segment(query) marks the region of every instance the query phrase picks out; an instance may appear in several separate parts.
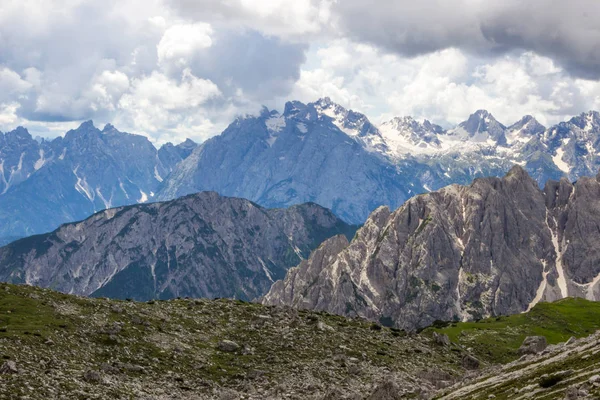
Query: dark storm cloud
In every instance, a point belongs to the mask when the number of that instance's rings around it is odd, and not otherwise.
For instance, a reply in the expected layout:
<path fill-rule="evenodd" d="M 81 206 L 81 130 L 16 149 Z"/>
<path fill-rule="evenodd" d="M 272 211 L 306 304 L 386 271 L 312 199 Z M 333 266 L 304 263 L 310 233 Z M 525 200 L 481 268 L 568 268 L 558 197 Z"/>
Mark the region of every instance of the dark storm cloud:
<path fill-rule="evenodd" d="M 390 1 L 374 3 L 355 0 L 345 0 L 334 3 L 332 7 L 333 19 L 342 36 L 348 36 L 358 41 L 367 42 L 405 56 L 415 56 L 454 46 L 486 57 L 515 50 L 535 52 L 553 59 L 575 76 L 597 79 L 600 75 L 600 1 L 592 0 L 498 0 L 492 1 L 464 0 L 448 1 L 444 0 Z"/>

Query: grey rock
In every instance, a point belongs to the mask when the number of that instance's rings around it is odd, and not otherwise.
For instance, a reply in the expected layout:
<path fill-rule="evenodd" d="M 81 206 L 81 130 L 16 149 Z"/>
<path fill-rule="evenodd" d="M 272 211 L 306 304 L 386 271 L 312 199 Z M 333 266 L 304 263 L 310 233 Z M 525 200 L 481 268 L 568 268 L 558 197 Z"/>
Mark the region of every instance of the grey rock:
<path fill-rule="evenodd" d="M 377 386 L 377 387 L 370 396 L 368 396 L 366 400 L 399 400 L 403 398 L 402 394 L 399 387 L 395 382 L 391 380 L 387 380 L 381 384 Z"/>
<path fill-rule="evenodd" d="M 462 367 L 468 370 L 474 370 L 479 369 L 480 365 L 480 361 L 476 358 L 471 355 L 467 354 L 462 358 Z"/>
<path fill-rule="evenodd" d="M 101 383 L 103 382 L 102 375 L 97 371 L 91 370 L 87 370 L 83 375 L 83 379 L 87 382 L 96 384 Z"/>
<path fill-rule="evenodd" d="M 4 362 L 4 363 L 0 368 L 0 374 L 15 374 L 19 373 L 19 371 L 15 362 L 11 360 L 9 360 Z"/>
<path fill-rule="evenodd" d="M 525 338 L 522 344 L 519 349 L 519 354 L 537 354 L 545 350 L 547 346 L 547 339 L 543 336 L 531 336 Z"/>
<path fill-rule="evenodd" d="M 232 341 L 228 340 L 224 340 L 218 343 L 218 349 L 224 352 L 235 352 L 240 349 L 240 346 L 236 343 Z"/>
<path fill-rule="evenodd" d="M 451 344 L 449 337 L 445 334 L 441 334 L 436 332 L 433 333 L 433 338 L 436 344 L 443 346 L 450 346 Z"/>

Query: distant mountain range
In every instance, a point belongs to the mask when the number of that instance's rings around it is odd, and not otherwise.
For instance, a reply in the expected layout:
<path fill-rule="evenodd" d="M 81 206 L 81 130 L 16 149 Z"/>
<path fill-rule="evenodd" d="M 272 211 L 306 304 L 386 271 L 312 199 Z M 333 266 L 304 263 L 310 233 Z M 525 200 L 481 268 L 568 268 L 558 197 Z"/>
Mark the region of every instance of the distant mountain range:
<path fill-rule="evenodd" d="M 265 109 L 258 115 L 237 118 L 223 133 L 197 146 L 190 140 L 176 146 L 168 143 L 157 150 L 145 137 L 119 132 L 109 124 L 101 131 L 88 122 L 52 141 L 35 141 L 23 127 L 0 135 L 0 245 L 18 237 L 50 231 L 63 223 L 83 219 L 97 211 L 116 206 L 171 199 L 202 191 L 215 191 L 223 195 L 246 198 L 266 207 L 284 207 L 305 202 L 314 202 L 330 209 L 342 219 L 355 224 L 363 223 L 371 211 L 383 204 L 395 209 L 411 197 L 455 183 L 467 184 L 477 177 L 504 175 L 514 164 L 521 165 L 541 186 L 546 180 L 566 177 L 572 181 L 581 176 L 594 175 L 600 167 L 600 113 L 588 112 L 549 128 L 544 127 L 530 115 L 509 126 L 502 125 L 486 110 L 477 111 L 454 129 L 447 130 L 428 121 L 418 121 L 410 117 L 395 118 L 376 127 L 365 115 L 349 110 L 325 98 L 312 103 L 288 102 L 282 114 Z"/>
<path fill-rule="evenodd" d="M 313 201 L 331 209 L 340 217 L 352 223 L 362 223 L 373 209 L 385 204 L 394 209 L 416 194 L 438 189 L 453 183 L 469 184 L 476 177 L 502 176 L 515 164 L 523 166 L 542 186 L 547 179 L 559 179 L 564 176 L 572 180 L 584 175 L 595 175 L 600 167 L 600 115 L 596 112 L 585 113 L 550 128 L 546 128 L 529 115 L 509 127 L 500 123 L 486 110 L 477 111 L 454 129 L 446 130 L 428 121 L 419 122 L 410 117 L 396 118 L 377 127 L 362 114 L 347 110 L 326 98 L 310 104 L 295 102 L 287 103 L 283 114 L 265 109 L 259 116 L 238 119 L 221 134 L 200 145 L 188 158 L 178 165 L 162 184 L 157 197 L 164 200 L 201 190 L 214 190 L 223 194 L 247 198 L 269 207 L 281 207 L 305 201 Z"/>
<path fill-rule="evenodd" d="M 176 146 L 169 143 L 157 150 L 146 137 L 120 132 L 109 124 L 101 131 L 88 121 L 75 130 L 68 131 L 65 136 L 50 141 L 33 139 L 27 130 L 21 127 L 0 136 L 0 243 L 9 241 L 15 238 L 50 231 L 63 223 L 83 219 L 98 211 L 117 206 L 126 205 L 147 201 L 152 198 L 163 180 L 179 162 L 188 156 L 197 145 L 190 140 Z"/>
<path fill-rule="evenodd" d="M 333 237 L 320 246 L 308 259 L 289 271 L 285 279 L 275 283 L 263 300 L 264 304 L 283 305 L 326 311 L 347 316 L 361 316 L 389 325 L 412 330 L 430 325 L 437 320 L 451 321 L 470 320 L 528 311 L 540 301 L 551 301 L 568 297 L 580 297 L 600 301 L 600 175 L 594 178 L 581 177 L 575 184 L 564 178 L 559 181 L 548 181 L 543 190 L 520 166 L 514 166 L 504 178 L 478 178 L 469 186 L 451 185 L 440 190 L 412 198 L 394 212 L 383 206 L 374 211 L 350 243 L 342 236 Z"/>
<path fill-rule="evenodd" d="M 251 300 L 266 293 L 273 281 L 284 277 L 287 270 L 308 256 L 312 250 L 329 237 L 340 234 L 352 237 L 357 227 L 346 224 L 326 209 L 313 203 L 299 205 L 284 209 L 265 209 L 247 200 L 223 197 L 213 192 L 203 192 L 163 203 L 144 204 L 110 209 L 100 212 L 81 222 L 64 225 L 54 232 L 18 240 L 0 249 L 0 281 L 30 284 L 76 294 L 138 300 L 165 299 L 181 296 L 200 297 L 224 297 Z"/>

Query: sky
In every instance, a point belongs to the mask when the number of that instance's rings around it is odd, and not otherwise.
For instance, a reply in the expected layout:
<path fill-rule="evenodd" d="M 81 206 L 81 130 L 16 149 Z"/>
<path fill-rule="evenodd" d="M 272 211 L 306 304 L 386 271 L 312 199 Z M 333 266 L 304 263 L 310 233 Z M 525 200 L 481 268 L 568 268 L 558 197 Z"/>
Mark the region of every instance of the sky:
<path fill-rule="evenodd" d="M 178 143 L 189 137 L 199 142 L 219 133 L 238 116 L 257 113 L 263 105 L 280 111 L 288 100 L 308 102 L 327 96 L 339 104 L 366 114 L 376 125 L 395 116 L 409 115 L 451 128 L 479 109 L 486 109 L 507 126 L 529 113 L 548 126 L 586 111 L 600 110 L 600 2 L 595 0 L 422 0 L 416 1 L 394 0 L 111 0 L 1 0 L 0 5 L 0 131 L 8 131 L 22 124 L 35 136 L 55 137 L 91 118 L 99 128 L 110 122 L 122 131 L 143 134 L 159 145 L 167 141 Z"/>

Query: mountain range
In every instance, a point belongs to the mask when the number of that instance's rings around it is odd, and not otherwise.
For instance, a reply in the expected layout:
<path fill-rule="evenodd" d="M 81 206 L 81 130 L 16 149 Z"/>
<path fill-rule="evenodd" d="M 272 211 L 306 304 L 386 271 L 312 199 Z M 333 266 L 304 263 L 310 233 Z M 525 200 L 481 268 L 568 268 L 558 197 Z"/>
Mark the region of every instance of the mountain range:
<path fill-rule="evenodd" d="M 371 211 L 383 204 L 395 209 L 412 196 L 456 183 L 467 184 L 477 177 L 502 176 L 515 164 L 523 166 L 541 186 L 549 179 L 559 179 L 563 176 L 575 181 L 579 176 L 594 175 L 600 167 L 600 115 L 596 112 L 585 113 L 550 128 L 546 128 L 529 115 L 508 127 L 497 121 L 488 111 L 479 110 L 454 129 L 447 130 L 426 120 L 421 123 L 410 117 L 396 118 L 377 127 L 364 115 L 344 108 L 325 98 L 313 103 L 288 102 L 282 114 L 264 109 L 260 115 L 237 119 L 222 134 L 204 142 L 166 178 L 157 194 L 158 199 L 165 200 L 202 190 L 213 190 L 225 195 L 244 197 L 269 207 L 283 207 L 305 201 L 317 202 L 351 223 L 363 223 Z"/>
<path fill-rule="evenodd" d="M 169 143 L 157 150 L 146 137 L 121 132 L 107 124 L 101 132 L 89 120 L 77 128 L 51 141 L 34 139 L 25 128 L 20 127 L 5 134 L 0 133 L 0 243 L 19 237 L 46 232 L 57 228 L 60 224 L 86 218 L 97 211 L 113 207 L 147 201 L 157 191 L 162 181 L 178 163 L 189 155 L 197 144 L 189 140 L 176 146 Z"/>
<path fill-rule="evenodd" d="M 551 301 L 568 297 L 580 297 L 600 301 L 600 175 L 594 178 L 583 177 L 573 184 L 566 177 L 558 181 L 547 181 L 543 191 L 522 167 L 514 166 L 504 178 L 479 178 L 468 186 L 452 185 L 440 190 L 414 197 L 393 212 L 385 205 L 373 212 L 351 242 L 342 236 L 333 237 L 320 246 L 310 257 L 288 272 L 284 280 L 276 282 L 263 300 L 264 304 L 283 305 L 320 310 L 347 316 L 360 316 L 392 326 L 412 330 L 431 325 L 435 320 L 453 321 L 472 320 L 527 311 L 541 301 Z"/>
<path fill-rule="evenodd" d="M 591 111 L 549 128 L 543 126 L 530 115 L 509 126 L 499 123 L 489 111 L 479 110 L 454 128 L 447 130 L 426 120 L 418 121 L 410 117 L 397 117 L 376 127 L 364 114 L 346 109 L 325 97 L 313 103 L 288 102 L 282 113 L 264 108 L 259 115 L 239 117 L 222 133 L 198 145 L 189 140 L 179 145 L 166 144 L 157 150 L 145 137 L 120 132 L 110 124 L 100 131 L 90 121 L 52 141 L 35 141 L 23 127 L 0 136 L 0 243 L 6 243 L 19 237 L 51 231 L 63 223 L 84 219 L 93 213 L 111 207 L 154 201 L 164 201 L 200 191 L 215 191 L 226 196 L 246 198 L 268 208 L 286 207 L 307 202 L 314 202 L 330 209 L 339 217 L 353 224 L 362 224 L 373 210 L 382 205 L 395 209 L 413 196 L 455 183 L 467 184 L 477 177 L 504 175 L 514 164 L 521 165 L 541 186 L 549 179 L 567 178 L 572 181 L 587 175 L 594 175 L 600 167 L 600 113 Z"/>
<path fill-rule="evenodd" d="M 352 237 L 357 228 L 347 224 L 322 207 L 312 203 L 303 204 L 284 209 L 266 209 L 244 199 L 222 197 L 213 192 L 203 192 L 163 203 L 143 204 L 109 209 L 98 213 L 81 222 L 65 224 L 53 232 L 18 240 L 0 249 L 0 281 L 26 284 L 52 288 L 66 293 L 136 300 L 163 299 L 186 296 L 211 298 L 222 297 L 251 300 L 266 293 L 273 281 L 284 277 L 287 269 L 297 264 L 322 242 L 333 235 L 342 234 Z"/>

